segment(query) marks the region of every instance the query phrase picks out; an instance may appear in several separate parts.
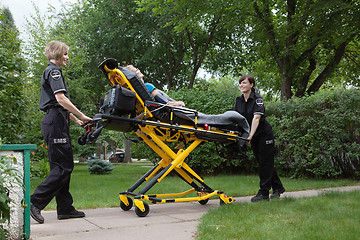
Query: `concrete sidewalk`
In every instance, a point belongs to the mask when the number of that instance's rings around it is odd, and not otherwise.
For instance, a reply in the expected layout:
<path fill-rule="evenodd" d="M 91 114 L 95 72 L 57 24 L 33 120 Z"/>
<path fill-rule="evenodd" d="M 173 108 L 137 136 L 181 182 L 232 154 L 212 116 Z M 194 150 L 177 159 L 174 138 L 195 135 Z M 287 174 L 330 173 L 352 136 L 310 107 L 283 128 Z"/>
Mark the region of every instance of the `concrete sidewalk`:
<path fill-rule="evenodd" d="M 119 208 L 112 208 L 90 209 L 84 210 L 86 217 L 81 219 L 57 220 L 56 211 L 43 211 L 42 214 L 45 219 L 45 224 L 39 224 L 31 218 L 31 234 L 30 239 L 49 240 L 97 240 L 140 239 L 142 238 L 151 240 L 156 239 L 189 240 L 195 238 L 200 217 L 210 209 L 219 207 L 219 199 L 212 199 L 205 205 L 201 205 L 197 202 L 174 203 L 151 205 L 149 214 L 143 218 L 138 217 L 135 213 L 134 208 L 129 211 L 124 211 Z M 352 191 L 356 190 L 360 191 L 360 186 L 349 186 L 342 187 L 291 192 L 285 192 L 281 198 L 288 197 L 294 198 L 315 196 L 328 191 Z M 251 196 L 235 198 L 236 202 L 250 202 Z"/>

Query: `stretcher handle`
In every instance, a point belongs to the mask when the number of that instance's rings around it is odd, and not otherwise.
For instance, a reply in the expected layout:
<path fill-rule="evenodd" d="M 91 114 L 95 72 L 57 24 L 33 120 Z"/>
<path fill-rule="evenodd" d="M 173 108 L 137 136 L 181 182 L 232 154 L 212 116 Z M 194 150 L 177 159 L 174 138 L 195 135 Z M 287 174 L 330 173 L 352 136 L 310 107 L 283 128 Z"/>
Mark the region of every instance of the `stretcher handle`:
<path fill-rule="evenodd" d="M 87 121 L 81 125 L 80 125 L 82 128 L 89 127 L 97 120 L 89 120 L 91 121 Z"/>

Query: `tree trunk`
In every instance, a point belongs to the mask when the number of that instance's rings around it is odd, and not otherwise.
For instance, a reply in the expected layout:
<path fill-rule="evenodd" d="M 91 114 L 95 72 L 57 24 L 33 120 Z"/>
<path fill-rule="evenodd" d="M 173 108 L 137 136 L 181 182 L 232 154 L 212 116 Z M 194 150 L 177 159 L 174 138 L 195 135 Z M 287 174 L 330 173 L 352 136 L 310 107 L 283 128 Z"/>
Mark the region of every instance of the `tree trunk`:
<path fill-rule="evenodd" d="M 208 37 L 204 45 L 200 54 L 199 56 L 198 53 L 198 49 L 194 42 L 188 29 L 186 27 L 186 31 L 190 45 L 193 51 L 193 64 L 194 66 L 188 89 L 192 89 L 194 84 L 195 78 L 197 74 L 198 70 L 199 70 L 206 55 L 208 49 L 214 37 L 216 28 L 220 22 L 221 16 L 214 18 L 214 21 L 212 27 L 209 32 Z"/>
<path fill-rule="evenodd" d="M 102 151 L 102 143 L 98 142 L 96 144 L 97 147 L 95 153 L 95 158 L 100 159 Z"/>
<path fill-rule="evenodd" d="M 345 49 L 349 42 L 349 40 L 345 40 L 347 41 L 342 42 L 337 48 L 333 57 L 329 62 L 328 64 L 315 80 L 312 85 L 311 85 L 307 91 L 310 95 L 311 94 L 319 90 L 322 85 L 325 81 L 335 69 L 338 64 L 344 55 Z M 352 40 L 352 37 L 348 38 Z"/>
<path fill-rule="evenodd" d="M 125 139 L 125 153 L 124 162 L 126 163 L 130 163 L 131 161 L 131 148 L 132 144 L 131 140 L 130 140 L 126 138 Z"/>
<path fill-rule="evenodd" d="M 284 101 L 285 101 L 291 98 L 291 90 L 292 80 L 291 78 L 287 76 L 287 72 L 283 71 L 281 75 L 282 75 L 281 95 L 281 100 Z"/>
<path fill-rule="evenodd" d="M 307 70 L 302 77 L 299 82 L 299 86 L 297 90 L 295 95 L 296 97 L 300 97 L 304 96 L 306 91 L 309 80 L 312 73 L 316 68 L 316 61 L 313 59 L 309 59 L 309 66 Z"/>

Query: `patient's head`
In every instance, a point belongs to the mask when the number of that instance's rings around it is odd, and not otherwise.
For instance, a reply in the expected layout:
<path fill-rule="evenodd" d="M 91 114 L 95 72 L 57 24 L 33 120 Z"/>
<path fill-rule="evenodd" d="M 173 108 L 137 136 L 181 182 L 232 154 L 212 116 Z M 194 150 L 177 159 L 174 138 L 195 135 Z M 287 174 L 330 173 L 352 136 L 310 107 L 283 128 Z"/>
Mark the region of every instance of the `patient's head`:
<path fill-rule="evenodd" d="M 125 68 L 137 74 L 138 77 L 144 82 L 143 78 L 144 76 L 140 70 L 132 65 L 129 65 L 125 66 Z"/>

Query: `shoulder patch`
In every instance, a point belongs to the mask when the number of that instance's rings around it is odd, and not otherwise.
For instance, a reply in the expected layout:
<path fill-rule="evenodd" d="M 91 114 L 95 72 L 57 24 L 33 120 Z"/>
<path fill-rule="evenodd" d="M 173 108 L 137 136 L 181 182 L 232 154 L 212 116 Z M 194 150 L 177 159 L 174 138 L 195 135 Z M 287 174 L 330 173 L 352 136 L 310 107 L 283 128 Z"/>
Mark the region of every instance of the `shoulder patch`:
<path fill-rule="evenodd" d="M 259 106 L 263 106 L 264 104 L 264 100 L 261 98 L 257 98 L 256 100 L 256 104 Z"/>
<path fill-rule="evenodd" d="M 50 73 L 51 77 L 55 80 L 59 80 L 61 77 L 61 72 L 58 70 L 52 70 Z"/>

